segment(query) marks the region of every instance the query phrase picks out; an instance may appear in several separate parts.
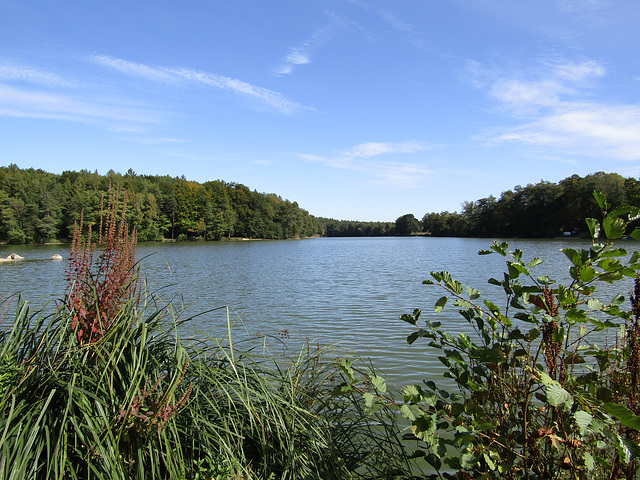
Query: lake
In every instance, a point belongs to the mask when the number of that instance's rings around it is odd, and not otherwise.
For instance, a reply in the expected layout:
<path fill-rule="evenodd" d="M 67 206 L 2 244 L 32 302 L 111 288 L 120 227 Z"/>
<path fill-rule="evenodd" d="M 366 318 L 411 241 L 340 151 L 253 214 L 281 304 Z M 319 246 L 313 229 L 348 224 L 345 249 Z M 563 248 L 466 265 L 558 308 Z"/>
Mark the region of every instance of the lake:
<path fill-rule="evenodd" d="M 435 351 L 426 347 L 426 342 L 407 345 L 406 337 L 414 328 L 398 318 L 420 307 L 424 314 L 439 320 L 452 331 L 469 331 L 469 327 L 452 306 L 436 316 L 432 306 L 445 292 L 437 287 L 422 284 L 431 271 L 449 270 L 464 285 L 470 285 L 495 298 L 502 307 L 501 289 L 486 283 L 489 277 L 501 278 L 505 266 L 504 259 L 498 255 L 478 256 L 477 251 L 490 247 L 491 239 L 411 237 L 378 237 L 372 238 L 320 238 L 300 240 L 224 242 L 145 243 L 138 246 L 137 253 L 149 291 L 166 301 L 185 306 L 185 317 L 223 306 L 233 307 L 234 338 L 271 338 L 269 344 L 273 350 L 281 353 L 283 348 L 296 349 L 307 341 L 333 344 L 371 359 L 374 366 L 395 383 L 404 384 L 421 380 L 428 373 L 440 372 L 442 368 Z M 48 300 L 61 298 L 65 289 L 65 261 L 52 261 L 51 256 L 57 252 L 68 259 L 69 247 L 57 245 L 33 246 L 5 246 L 0 251 L 0 256 L 5 257 L 14 251 L 25 257 L 25 261 L 0 263 L 0 296 L 19 292 L 31 305 L 39 305 Z M 575 239 L 509 240 L 511 249 L 521 248 L 527 261 L 538 256 L 548 260 L 536 270 L 537 274 L 567 278 L 569 261 L 559 250 L 564 247 L 587 248 L 590 242 Z M 193 328 L 207 335 L 222 337 L 226 331 L 226 309 L 196 315 L 192 323 Z"/>

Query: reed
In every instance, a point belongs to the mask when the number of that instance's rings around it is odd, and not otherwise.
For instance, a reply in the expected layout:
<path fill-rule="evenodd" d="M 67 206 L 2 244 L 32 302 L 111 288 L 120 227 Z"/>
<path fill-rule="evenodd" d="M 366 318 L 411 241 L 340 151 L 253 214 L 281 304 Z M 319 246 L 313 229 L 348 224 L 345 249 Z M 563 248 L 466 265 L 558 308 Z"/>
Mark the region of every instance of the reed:
<path fill-rule="evenodd" d="M 402 446 L 397 441 L 393 415 L 384 410 L 371 414 L 356 393 L 335 394 L 335 386 L 345 382 L 337 362 L 327 357 L 327 349 L 306 347 L 294 358 L 277 359 L 235 350 L 231 341 L 222 342 L 203 336 L 183 340 L 180 334 L 189 320 L 184 320 L 168 306 L 138 288 L 139 273 L 130 250 L 136 247 L 129 232 L 115 223 L 125 221 L 124 208 L 118 210 L 117 195 L 110 200 L 107 218 L 107 240 L 93 245 L 90 233 L 82 241 L 82 228 L 76 228 L 67 294 L 52 314 L 48 307 L 33 309 L 19 298 L 10 319 L 6 302 L 0 305 L 7 326 L 0 336 L 0 479 L 303 479 L 394 478 L 404 469 Z"/>

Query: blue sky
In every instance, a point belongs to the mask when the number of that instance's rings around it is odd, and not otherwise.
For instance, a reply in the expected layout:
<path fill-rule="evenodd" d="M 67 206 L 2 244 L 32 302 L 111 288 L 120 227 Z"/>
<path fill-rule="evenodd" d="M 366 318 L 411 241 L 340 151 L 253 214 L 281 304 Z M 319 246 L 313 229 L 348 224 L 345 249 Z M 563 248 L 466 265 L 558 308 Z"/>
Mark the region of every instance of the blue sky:
<path fill-rule="evenodd" d="M 220 179 L 295 201 L 314 215 L 341 219 L 391 221 L 408 212 L 420 218 L 427 212 L 459 211 L 462 201 L 471 201 L 543 179 L 556 182 L 575 173 L 583 176 L 600 170 L 638 177 L 640 168 L 640 2 L 629 0 L 405 0 L 383 1 L 351 0 L 191 0 L 182 2 L 154 1 L 77 1 L 3 0 L 0 4 L 0 165 L 40 168 L 52 172 L 86 169 L 104 174 L 110 169 L 124 173 L 130 168 L 139 174 L 182 176 L 199 182 Z"/>

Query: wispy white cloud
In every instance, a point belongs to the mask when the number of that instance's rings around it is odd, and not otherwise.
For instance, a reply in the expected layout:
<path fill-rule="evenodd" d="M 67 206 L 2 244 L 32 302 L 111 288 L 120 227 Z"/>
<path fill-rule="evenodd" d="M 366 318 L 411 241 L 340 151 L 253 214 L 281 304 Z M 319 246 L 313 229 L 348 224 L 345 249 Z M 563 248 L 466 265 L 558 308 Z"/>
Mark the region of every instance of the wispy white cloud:
<path fill-rule="evenodd" d="M 311 63 L 313 55 L 331 39 L 335 25 L 339 23 L 335 18 L 333 23 L 324 28 L 319 30 L 308 39 L 296 46 L 292 48 L 286 56 L 282 63 L 273 69 L 274 75 L 281 76 L 293 73 L 296 66 L 303 65 Z"/>
<path fill-rule="evenodd" d="M 61 120 L 91 123 L 98 123 L 103 125 L 118 124 L 120 129 L 127 129 L 126 125 L 137 123 L 147 124 L 158 123 L 158 113 L 133 105 L 112 104 L 105 101 L 89 101 L 64 94 L 50 93 L 2 84 L 0 84 L 0 115 L 4 116 Z"/>
<path fill-rule="evenodd" d="M 330 157 L 310 154 L 298 154 L 302 158 L 324 164 L 334 168 L 350 170 L 373 177 L 384 183 L 405 186 L 416 186 L 433 172 L 419 163 L 411 163 L 375 158 L 383 155 L 406 154 L 412 154 L 431 149 L 436 147 L 420 141 L 410 141 L 402 143 L 393 143 L 375 142 L 359 144 Z"/>
<path fill-rule="evenodd" d="M 105 55 L 91 57 L 93 61 L 103 66 L 113 69 L 130 76 L 164 84 L 189 86 L 202 85 L 225 90 L 252 99 L 279 111 L 288 114 L 303 110 L 313 110 L 313 108 L 301 104 L 290 99 L 278 92 L 253 85 L 247 82 L 217 74 L 182 68 L 155 67 L 106 56 Z"/>
<path fill-rule="evenodd" d="M 581 155 L 604 157 L 627 161 L 640 160 L 640 107 L 622 105 L 612 106 L 576 103 L 578 104 L 564 104 L 555 108 L 554 112 L 537 120 L 508 130 L 496 136 L 493 141 L 498 143 L 505 142 L 515 142 L 533 145 L 548 146 Z"/>
<path fill-rule="evenodd" d="M 505 112 L 513 115 L 515 119 L 526 120 L 523 124 L 508 128 L 488 138 L 494 144 L 508 142 L 550 148 L 566 154 L 595 156 L 627 161 L 640 159 L 640 106 L 599 102 L 592 100 L 592 92 L 606 75 L 606 67 L 601 63 L 591 60 L 577 62 L 540 62 L 535 70 L 506 74 L 502 72 L 482 69 L 478 64 L 471 64 L 470 69 L 474 74 L 478 86 L 485 89 L 490 97 L 499 102 Z"/>
<path fill-rule="evenodd" d="M 70 81 L 57 74 L 28 66 L 14 63 L 0 63 L 0 82 L 23 82 L 50 87 L 71 87 L 75 85 L 75 82 Z"/>

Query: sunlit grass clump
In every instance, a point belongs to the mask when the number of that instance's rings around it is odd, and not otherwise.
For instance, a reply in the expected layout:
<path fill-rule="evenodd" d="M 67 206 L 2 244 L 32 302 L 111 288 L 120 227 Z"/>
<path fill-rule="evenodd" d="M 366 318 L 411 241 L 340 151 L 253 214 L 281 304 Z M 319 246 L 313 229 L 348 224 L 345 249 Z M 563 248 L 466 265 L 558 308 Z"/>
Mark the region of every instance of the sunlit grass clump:
<path fill-rule="evenodd" d="M 0 478 L 5 479 L 144 479 L 299 479 L 392 478 L 398 471 L 401 450 L 394 436 L 392 419 L 383 410 L 371 417 L 355 394 L 335 395 L 335 385 L 342 383 L 340 370 L 332 361 L 324 361 L 321 350 L 306 349 L 296 358 L 285 362 L 241 353 L 212 339 L 182 341 L 179 335 L 181 322 L 170 308 L 141 291 L 135 255 L 135 233 L 126 231 L 125 210 L 112 195 L 95 239 L 80 226 L 76 228 L 68 271 L 69 287 L 52 315 L 47 308 L 32 309 L 19 299 L 14 309 L 3 308 L 4 331 L 0 334 Z"/>

